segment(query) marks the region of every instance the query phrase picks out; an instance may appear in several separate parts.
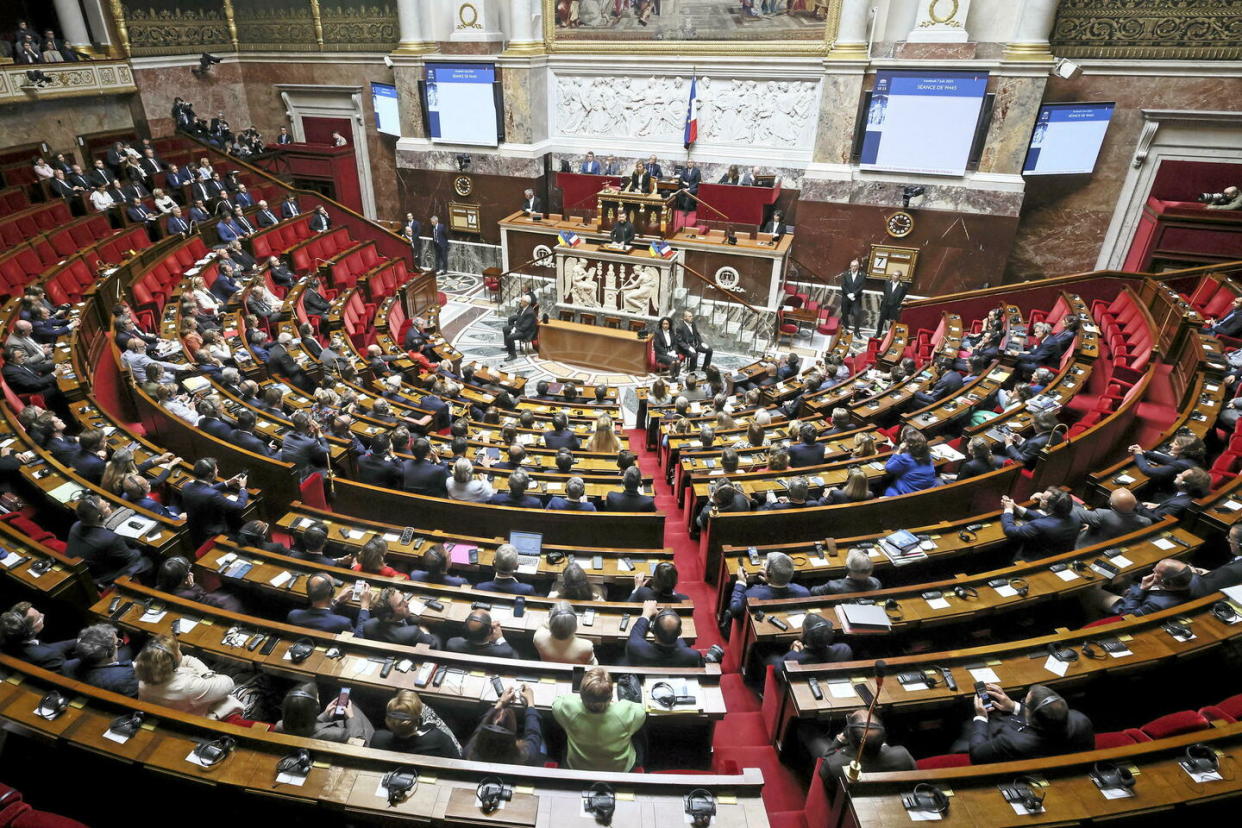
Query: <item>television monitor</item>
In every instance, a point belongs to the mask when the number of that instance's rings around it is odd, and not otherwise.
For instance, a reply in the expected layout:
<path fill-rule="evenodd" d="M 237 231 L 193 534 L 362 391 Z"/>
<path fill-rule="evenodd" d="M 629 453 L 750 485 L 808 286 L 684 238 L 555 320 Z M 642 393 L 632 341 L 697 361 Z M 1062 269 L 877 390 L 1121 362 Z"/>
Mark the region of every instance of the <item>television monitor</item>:
<path fill-rule="evenodd" d="M 1050 103 L 1041 105 L 1023 165 L 1022 175 L 1067 175 L 1092 173 L 1115 106 L 1114 102 Z"/>
<path fill-rule="evenodd" d="M 868 107 L 859 162 L 862 170 L 961 176 L 966 170 L 986 94 L 988 74 L 984 72 L 917 70 L 884 70 L 877 72 Z"/>

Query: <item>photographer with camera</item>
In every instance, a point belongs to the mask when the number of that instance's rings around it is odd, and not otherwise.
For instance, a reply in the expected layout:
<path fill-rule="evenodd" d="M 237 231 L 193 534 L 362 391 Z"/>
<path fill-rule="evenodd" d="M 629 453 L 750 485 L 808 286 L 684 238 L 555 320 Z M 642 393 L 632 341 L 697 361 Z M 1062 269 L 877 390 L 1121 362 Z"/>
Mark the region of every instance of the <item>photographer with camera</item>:
<path fill-rule="evenodd" d="M 1228 186 L 1219 193 L 1207 193 L 1201 194 L 1198 200 L 1205 204 L 1205 208 L 1211 210 L 1237 210 L 1242 209 L 1242 193 L 1237 186 Z"/>

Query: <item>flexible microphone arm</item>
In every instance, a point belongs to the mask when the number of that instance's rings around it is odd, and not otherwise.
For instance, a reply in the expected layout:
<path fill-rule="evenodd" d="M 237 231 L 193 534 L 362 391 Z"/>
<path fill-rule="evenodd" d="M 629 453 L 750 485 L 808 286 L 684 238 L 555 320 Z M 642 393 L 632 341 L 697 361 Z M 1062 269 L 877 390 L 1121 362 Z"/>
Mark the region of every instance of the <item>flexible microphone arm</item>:
<path fill-rule="evenodd" d="M 874 710 L 877 703 L 884 679 L 884 671 L 887 663 L 881 659 L 875 661 L 873 667 L 873 673 L 876 683 L 875 691 L 867 710 L 867 716 L 862 737 L 858 748 L 853 759 L 847 767 L 845 777 L 848 782 L 856 782 L 861 774 L 861 764 L 860 760 L 864 752 L 867 741 L 871 734 L 870 727 Z"/>

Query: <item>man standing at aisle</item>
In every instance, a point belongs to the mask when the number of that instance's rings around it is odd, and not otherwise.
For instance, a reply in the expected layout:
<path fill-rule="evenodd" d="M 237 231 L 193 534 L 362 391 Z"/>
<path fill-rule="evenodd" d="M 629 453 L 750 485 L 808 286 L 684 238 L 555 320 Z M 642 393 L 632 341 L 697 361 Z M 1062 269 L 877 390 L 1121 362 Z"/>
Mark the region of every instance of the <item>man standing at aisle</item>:
<path fill-rule="evenodd" d="M 860 260 L 856 258 L 850 261 L 849 268 L 840 275 L 841 305 L 840 327 L 842 331 L 847 330 L 852 320 L 855 336 L 860 335 L 861 300 L 866 280 L 866 276 L 861 267 Z"/>
<path fill-rule="evenodd" d="M 448 261 L 449 243 L 446 226 L 439 221 L 438 216 L 432 216 L 430 220 L 432 227 L 432 237 L 435 255 L 435 262 L 433 273 L 440 274 L 446 273 L 448 269 Z"/>

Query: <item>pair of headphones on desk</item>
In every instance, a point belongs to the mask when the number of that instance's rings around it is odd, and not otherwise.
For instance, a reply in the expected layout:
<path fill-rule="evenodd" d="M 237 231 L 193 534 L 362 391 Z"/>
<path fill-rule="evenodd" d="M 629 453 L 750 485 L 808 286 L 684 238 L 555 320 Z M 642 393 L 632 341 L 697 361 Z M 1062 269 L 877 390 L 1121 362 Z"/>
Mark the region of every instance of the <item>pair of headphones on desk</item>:
<path fill-rule="evenodd" d="M 198 744 L 193 751 L 193 755 L 204 767 L 211 767 L 223 761 L 233 750 L 236 746 L 236 740 L 231 736 L 222 736 L 215 739 Z"/>
<path fill-rule="evenodd" d="M 309 638 L 303 637 L 294 641 L 287 651 L 291 662 L 294 664 L 300 664 L 307 660 L 314 651 L 314 642 Z"/>
<path fill-rule="evenodd" d="M 1016 777 L 1011 785 L 1002 787 L 1002 792 L 1007 801 L 1019 804 L 1030 814 L 1037 814 L 1042 812 L 1045 793 L 1039 789 L 1039 785 L 1034 778 L 1028 775 Z"/>
<path fill-rule="evenodd" d="M 394 806 L 404 801 L 409 795 L 417 784 L 419 776 L 417 769 L 411 766 L 402 765 L 390 771 L 383 777 L 382 786 L 387 792 L 388 801 L 390 806 Z"/>
<path fill-rule="evenodd" d="M 896 598 L 889 598 L 884 603 L 884 610 L 890 621 L 898 622 L 904 620 L 904 613 Z"/>
<path fill-rule="evenodd" d="M 1130 769 L 1108 761 L 1102 761 L 1094 764 L 1090 776 L 1101 789 L 1119 789 L 1130 790 L 1134 788 L 1136 783 L 1136 778 Z"/>
<path fill-rule="evenodd" d="M 305 776 L 309 774 L 312 766 L 312 758 L 308 749 L 299 749 L 294 752 L 280 759 L 277 766 L 278 773 Z M 310 696 L 305 692 L 303 695 Z"/>
<path fill-rule="evenodd" d="M 1209 746 L 1202 743 L 1197 743 L 1187 747 L 1184 756 L 1180 762 L 1187 771 L 1194 773 L 1209 773 L 1219 771 L 1219 758 L 1215 750 Z"/>
<path fill-rule="evenodd" d="M 909 811 L 927 811 L 942 815 L 949 811 L 949 800 L 946 794 L 938 787 L 929 783 L 918 783 L 911 793 L 902 795 L 902 804 Z"/>
<path fill-rule="evenodd" d="M 476 795 L 479 800 L 481 808 L 484 814 L 489 815 L 498 810 L 501 802 L 511 801 L 513 793 L 512 787 L 505 784 L 499 776 L 489 776 L 482 779 L 476 788 Z"/>
<path fill-rule="evenodd" d="M 1026 579 L 1019 577 L 1014 577 L 1009 579 L 1008 584 L 1016 592 L 1019 597 L 1026 597 L 1030 591 L 1029 583 Z"/>
<path fill-rule="evenodd" d="M 978 599 L 978 589 L 972 586 L 958 585 L 953 587 L 953 592 L 956 597 L 962 600 L 974 599 Z"/>
<path fill-rule="evenodd" d="M 1226 601 L 1218 601 L 1212 605 L 1211 610 L 1212 614 L 1219 620 L 1228 624 L 1232 624 L 1238 620 L 1238 613 L 1230 603 Z"/>
<path fill-rule="evenodd" d="M 690 819 L 690 824 L 695 828 L 706 828 L 710 825 L 717 810 L 715 797 L 709 790 L 700 788 L 690 791 L 684 798 L 684 812 Z"/>
<path fill-rule="evenodd" d="M 586 791 L 582 794 L 584 811 L 594 816 L 596 823 L 602 825 L 610 825 L 616 809 L 616 796 L 612 786 L 603 782 L 596 782 Z"/>

